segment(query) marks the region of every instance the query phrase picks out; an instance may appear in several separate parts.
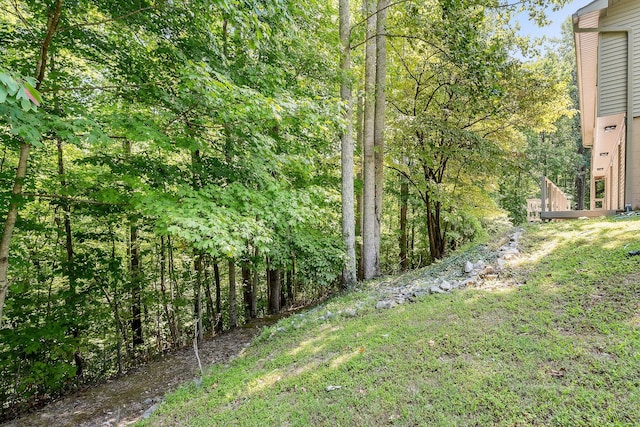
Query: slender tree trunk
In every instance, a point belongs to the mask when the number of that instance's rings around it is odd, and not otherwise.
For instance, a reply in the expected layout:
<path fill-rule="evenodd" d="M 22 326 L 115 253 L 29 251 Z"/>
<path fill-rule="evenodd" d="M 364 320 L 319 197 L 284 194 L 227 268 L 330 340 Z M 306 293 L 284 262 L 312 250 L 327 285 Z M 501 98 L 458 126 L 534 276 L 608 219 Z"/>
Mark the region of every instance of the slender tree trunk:
<path fill-rule="evenodd" d="M 376 275 L 380 275 L 381 271 L 380 262 L 380 247 L 383 201 L 384 167 L 384 142 L 386 90 L 386 25 L 387 11 L 389 0 L 378 0 L 377 10 L 376 37 L 376 62 L 375 85 L 376 96 L 375 101 L 374 137 L 375 167 L 375 221 L 374 225 L 375 253 L 375 271 Z"/>
<path fill-rule="evenodd" d="M 64 269 L 69 283 L 69 297 L 65 300 L 68 307 L 67 315 L 70 315 L 69 326 L 69 331 L 74 340 L 73 344 L 76 348 L 74 355 L 74 360 L 76 367 L 76 371 L 75 375 L 77 379 L 82 379 L 84 370 L 84 358 L 82 357 L 79 340 L 80 331 L 76 322 L 78 315 L 76 304 L 77 303 L 76 280 L 72 232 L 71 225 L 71 208 L 69 202 L 62 200 L 61 205 L 64 217 L 63 223 L 64 225 L 66 258 Z M 61 138 L 57 138 L 57 148 L 58 174 L 60 181 L 61 188 L 66 191 L 67 185 L 65 175 L 63 148 L 63 142 Z"/>
<path fill-rule="evenodd" d="M 215 313 L 213 300 L 211 292 L 210 279 L 209 271 L 207 262 L 204 266 L 204 285 L 206 301 L 207 315 L 207 322 L 206 329 L 210 332 L 214 331 L 215 320 L 216 314 Z"/>
<path fill-rule="evenodd" d="M 136 347 L 144 344 L 142 325 L 142 306 L 141 295 L 142 291 L 141 286 L 142 281 L 140 267 L 140 252 L 138 238 L 138 228 L 134 218 L 130 223 L 130 268 L 131 290 L 131 328 L 133 335 L 133 346 Z"/>
<path fill-rule="evenodd" d="M 160 286 L 163 308 L 164 313 L 169 329 L 171 337 L 171 345 L 172 347 L 177 345 L 177 338 L 174 319 L 170 314 L 169 305 L 169 298 L 167 297 L 166 286 L 166 253 L 165 240 L 164 236 L 160 236 Z"/>
<path fill-rule="evenodd" d="M 243 262 L 241 274 L 242 274 L 243 296 L 243 300 L 244 314 L 245 322 L 250 318 L 251 314 L 252 283 L 251 276 L 251 271 L 250 266 L 248 262 Z"/>
<path fill-rule="evenodd" d="M 236 279 L 235 264 L 234 260 L 229 260 L 228 267 L 229 265 L 229 315 L 230 329 L 234 329 L 237 325 L 237 306 L 236 283 Z"/>
<path fill-rule="evenodd" d="M 140 262 L 139 232 L 135 215 L 129 217 L 129 255 L 130 261 L 129 266 L 129 270 L 131 285 L 131 321 L 130 321 L 133 338 L 132 342 L 134 347 L 136 347 L 144 344 L 142 318 L 142 303 L 141 299 L 142 287 L 142 278 Z M 126 139 L 123 144 L 125 154 L 128 158 L 132 152 L 131 142 Z"/>
<path fill-rule="evenodd" d="M 223 330 L 222 314 L 221 293 L 221 281 L 219 267 L 219 265 L 216 261 L 214 264 L 214 279 L 215 283 L 216 305 L 216 315 L 215 332 L 222 332 Z"/>
<path fill-rule="evenodd" d="M 258 272 L 257 268 L 254 268 L 253 272 L 251 288 L 251 311 L 250 315 L 252 319 L 257 318 L 257 300 L 258 280 L 259 280 L 258 276 Z M 259 252 L 257 248 L 255 249 L 254 258 L 257 260 L 259 256 Z"/>
<path fill-rule="evenodd" d="M 194 310 L 194 316 L 196 324 L 197 329 L 196 334 L 197 339 L 199 342 L 203 340 L 202 309 L 202 295 L 201 297 L 202 289 L 202 255 L 197 253 L 194 257 L 195 283 Z"/>
<path fill-rule="evenodd" d="M 350 17 L 349 0 L 340 0 L 339 6 L 340 20 L 340 37 L 342 46 L 341 59 L 341 98 L 344 104 L 344 118 L 346 127 L 341 136 L 342 214 L 342 231 L 347 258 L 345 267 L 343 268 L 342 283 L 343 288 L 348 288 L 354 286 L 357 280 L 356 273 L 355 229 L 354 194 L 354 155 L 352 99 L 350 44 Z"/>
<path fill-rule="evenodd" d="M 365 56 L 364 108 L 363 152 L 363 273 L 365 280 L 370 279 L 376 275 L 376 262 L 377 256 L 376 252 L 375 231 L 376 216 L 375 207 L 375 156 L 374 137 L 375 115 L 375 92 L 376 26 L 375 2 L 371 0 L 363 0 L 363 14 L 368 17 L 366 31 Z"/>
<path fill-rule="evenodd" d="M 408 267 L 408 244 L 407 221 L 409 190 L 409 184 L 405 176 L 400 176 L 401 183 L 400 186 L 400 236 L 399 240 L 400 252 L 400 262 L 402 271 L 406 271 Z M 403 158 L 403 162 L 406 162 L 406 158 Z"/>
<path fill-rule="evenodd" d="M 359 280 L 363 280 L 363 253 L 362 246 L 363 224 L 363 212 L 362 208 L 363 204 L 363 192 L 361 186 L 356 192 L 355 196 L 356 198 L 355 216 L 356 220 L 356 236 L 360 239 L 356 239 L 357 263 L 357 276 Z M 364 117 L 363 106 L 363 100 L 362 96 L 357 96 L 356 123 L 356 142 L 358 145 L 360 151 L 362 152 L 363 140 L 363 121 Z M 362 168 L 359 168 L 357 175 L 358 182 L 362 183 L 363 179 Z"/>
<path fill-rule="evenodd" d="M 26 177 L 27 166 L 31 145 L 25 142 L 21 142 L 16 173 L 12 190 L 12 195 L 2 231 L 2 237 L 0 240 L 0 328 L 2 325 L 2 320 L 4 304 L 9 286 L 8 275 L 10 243 L 17 218 L 18 211 L 23 184 Z M 46 62 L 53 37 L 57 30 L 62 10 L 62 0 L 56 0 L 48 15 L 46 32 L 40 46 L 40 51 L 36 68 L 36 89 L 39 90 L 44 79 L 46 70 Z"/>

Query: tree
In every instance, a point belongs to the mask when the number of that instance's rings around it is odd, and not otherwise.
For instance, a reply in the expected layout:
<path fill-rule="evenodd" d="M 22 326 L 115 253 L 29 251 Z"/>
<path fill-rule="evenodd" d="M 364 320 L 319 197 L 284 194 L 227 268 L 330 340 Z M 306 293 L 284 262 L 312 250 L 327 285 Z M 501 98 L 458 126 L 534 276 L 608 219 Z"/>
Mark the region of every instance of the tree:
<path fill-rule="evenodd" d="M 375 126 L 375 115 L 376 41 L 376 29 L 377 23 L 375 11 L 375 2 L 371 0 L 363 0 L 363 13 L 366 19 L 365 50 L 364 105 L 363 150 L 363 206 L 362 210 L 363 222 L 363 248 L 362 252 L 363 264 L 363 276 L 365 280 L 374 277 L 376 273 L 376 260 L 379 256 L 376 252 L 375 227 L 376 220 L 375 179 L 375 142 L 374 138 Z"/>
<path fill-rule="evenodd" d="M 344 129 L 341 134 L 341 141 L 342 213 L 342 232 L 347 258 L 342 279 L 343 287 L 348 288 L 354 286 L 357 280 L 356 271 L 355 235 L 354 170 L 353 112 L 351 76 L 351 52 L 350 33 L 351 35 L 349 0 L 340 0 L 339 6 L 340 36 L 342 47 L 340 68 L 341 72 L 341 86 L 340 90 L 341 98 L 344 104 Z"/>

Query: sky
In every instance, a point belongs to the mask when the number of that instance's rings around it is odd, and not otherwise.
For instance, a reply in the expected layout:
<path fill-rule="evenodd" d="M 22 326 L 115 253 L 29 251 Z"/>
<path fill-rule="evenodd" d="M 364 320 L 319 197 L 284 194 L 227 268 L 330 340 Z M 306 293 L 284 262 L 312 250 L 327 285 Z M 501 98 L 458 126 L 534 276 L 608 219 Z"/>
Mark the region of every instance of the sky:
<path fill-rule="evenodd" d="M 550 7 L 546 14 L 552 22 L 551 25 L 541 28 L 534 22 L 529 21 L 527 14 L 520 14 L 517 19 L 521 27 L 520 34 L 538 37 L 544 36 L 558 38 L 561 36 L 561 29 L 562 23 L 579 9 L 592 2 L 592 0 L 572 0 L 560 10 L 556 12 L 553 12 Z"/>

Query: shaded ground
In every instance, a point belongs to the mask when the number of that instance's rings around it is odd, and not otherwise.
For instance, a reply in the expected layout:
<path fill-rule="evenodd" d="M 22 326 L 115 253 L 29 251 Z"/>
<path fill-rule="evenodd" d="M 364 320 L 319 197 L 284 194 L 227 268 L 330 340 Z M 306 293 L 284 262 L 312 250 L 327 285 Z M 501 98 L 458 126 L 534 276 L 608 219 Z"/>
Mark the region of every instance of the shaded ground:
<path fill-rule="evenodd" d="M 198 364 L 193 348 L 188 348 L 165 356 L 161 359 L 136 369 L 119 378 L 106 382 L 88 390 L 64 397 L 31 414 L 2 425 L 4 427 L 35 427 L 72 426 L 76 427 L 111 426 L 126 426 L 140 419 L 145 412 L 162 400 L 165 394 L 174 390 L 181 384 L 199 378 Z M 232 331 L 205 341 L 200 344 L 199 355 L 204 369 L 213 363 L 220 364 L 225 363 L 242 352 L 262 326 L 275 322 L 278 318 L 262 319 Z"/>

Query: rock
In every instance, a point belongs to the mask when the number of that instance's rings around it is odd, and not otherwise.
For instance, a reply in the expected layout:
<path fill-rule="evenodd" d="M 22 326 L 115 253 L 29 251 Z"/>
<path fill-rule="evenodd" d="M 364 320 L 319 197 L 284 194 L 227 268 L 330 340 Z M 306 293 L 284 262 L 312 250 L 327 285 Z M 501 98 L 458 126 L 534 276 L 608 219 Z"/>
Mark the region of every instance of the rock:
<path fill-rule="evenodd" d="M 473 277 L 467 279 L 462 282 L 465 285 L 462 287 L 473 287 L 477 285 L 477 279 Z"/>
<path fill-rule="evenodd" d="M 357 313 L 356 309 L 350 308 L 349 309 L 345 309 L 342 314 L 346 317 L 355 317 Z"/>
<path fill-rule="evenodd" d="M 377 302 L 375 308 L 379 310 L 384 309 L 388 309 L 392 308 L 396 306 L 396 302 L 391 300 L 383 300 Z"/>
<path fill-rule="evenodd" d="M 504 259 L 500 258 L 498 258 L 497 261 L 497 266 L 499 270 L 505 269 L 504 268 L 506 264 L 506 261 Z"/>
<path fill-rule="evenodd" d="M 479 270 L 483 269 L 485 265 L 484 261 L 480 260 L 478 260 L 473 266 L 475 270 Z"/>
<path fill-rule="evenodd" d="M 146 419 L 150 417 L 154 411 L 158 408 L 158 404 L 156 403 L 146 410 L 141 417 L 141 419 Z"/>
<path fill-rule="evenodd" d="M 473 271 L 474 267 L 474 266 L 470 261 L 466 261 L 464 269 L 465 273 L 471 273 Z"/>
<path fill-rule="evenodd" d="M 453 287 L 449 281 L 443 280 L 439 287 L 441 289 L 444 291 L 451 291 Z"/>
<path fill-rule="evenodd" d="M 495 268 L 491 266 L 486 266 L 480 274 L 480 276 L 485 278 L 489 276 L 497 276 L 497 272 Z"/>
<path fill-rule="evenodd" d="M 326 391 L 329 392 L 341 389 L 343 387 L 341 386 L 330 385 L 325 388 Z"/>
<path fill-rule="evenodd" d="M 439 293 L 439 294 L 446 293 L 438 286 L 434 285 L 429 288 L 429 292 L 432 294 Z"/>
<path fill-rule="evenodd" d="M 276 331 L 281 333 L 286 331 L 285 328 L 281 327 L 279 327 L 276 329 L 278 330 Z"/>
<path fill-rule="evenodd" d="M 148 398 L 143 401 L 144 406 L 145 405 L 150 405 L 154 403 L 153 399 L 149 398 Z"/>

